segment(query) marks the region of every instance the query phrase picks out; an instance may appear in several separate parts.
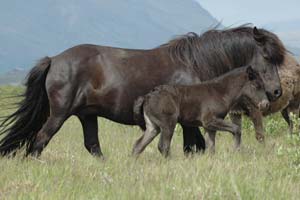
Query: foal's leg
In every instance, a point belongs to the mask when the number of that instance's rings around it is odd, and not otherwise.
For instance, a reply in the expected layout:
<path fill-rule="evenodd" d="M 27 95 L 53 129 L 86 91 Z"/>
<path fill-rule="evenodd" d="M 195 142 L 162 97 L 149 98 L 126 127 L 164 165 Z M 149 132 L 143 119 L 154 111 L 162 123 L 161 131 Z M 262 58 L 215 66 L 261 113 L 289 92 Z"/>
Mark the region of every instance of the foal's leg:
<path fill-rule="evenodd" d="M 46 122 L 38 133 L 33 144 L 32 145 L 29 151 L 26 155 L 31 154 L 34 156 L 39 156 L 50 140 L 54 135 L 60 128 L 66 119 L 66 117 L 62 115 L 54 114 L 50 114 L 50 115 Z"/>
<path fill-rule="evenodd" d="M 100 146 L 98 135 L 98 129 L 97 116 L 95 115 L 91 115 L 87 116 L 79 116 L 79 118 L 83 128 L 84 139 L 84 143 L 85 147 L 88 151 L 92 155 L 100 157 L 103 156 Z"/>
<path fill-rule="evenodd" d="M 218 118 L 214 118 L 207 122 L 203 122 L 203 127 L 207 130 L 209 130 L 209 133 L 212 133 L 208 136 L 212 137 L 212 140 L 214 140 L 214 136 L 215 137 L 213 132 L 218 131 L 226 131 L 230 132 L 235 136 L 239 131 L 239 126 L 230 122 L 228 122 L 223 119 Z M 213 148 L 210 149 L 213 151 L 214 151 L 214 145 Z"/>
<path fill-rule="evenodd" d="M 183 149 L 185 154 L 188 155 L 189 153 L 200 152 L 204 152 L 206 147 L 205 141 L 203 136 L 201 133 L 199 128 L 197 127 L 190 127 L 182 125 L 181 124 L 183 131 Z"/>
<path fill-rule="evenodd" d="M 254 108 L 250 110 L 249 115 L 250 118 L 253 123 L 255 129 L 256 135 L 257 142 L 258 141 L 262 143 L 264 142 L 264 135 L 263 120 L 263 116 L 261 112 L 257 109 Z"/>
<path fill-rule="evenodd" d="M 157 127 L 150 121 L 149 117 L 145 114 L 144 115 L 146 125 L 146 129 L 144 133 L 136 142 L 133 149 L 132 154 L 132 155 L 137 156 L 141 153 L 143 152 L 143 151 L 150 142 L 157 136 L 159 132 Z"/>
<path fill-rule="evenodd" d="M 293 121 L 290 119 L 289 114 L 289 110 L 287 106 L 286 108 L 284 108 L 281 112 L 281 114 L 284 119 L 287 123 L 289 127 L 289 131 L 292 136 L 293 132 Z"/>
<path fill-rule="evenodd" d="M 146 147 L 158 134 L 159 133 L 158 130 L 152 129 L 146 129 L 146 130 L 142 136 L 137 140 L 134 146 L 132 153 L 132 155 L 137 156 L 143 152 Z"/>
<path fill-rule="evenodd" d="M 176 124 L 176 120 L 172 120 L 171 122 L 170 120 L 169 126 L 165 126 L 162 128 L 161 129 L 161 134 L 160 139 L 158 144 L 158 148 L 160 152 L 163 156 L 168 157 L 169 155 L 171 141 L 174 133 L 174 131 Z"/>
<path fill-rule="evenodd" d="M 215 153 L 215 141 L 216 131 L 214 130 L 208 130 L 206 129 L 207 136 L 208 146 L 210 153 Z"/>
<path fill-rule="evenodd" d="M 241 142 L 241 136 L 242 120 L 242 116 L 241 114 L 231 113 L 230 112 L 230 116 L 232 123 L 233 123 L 239 127 L 238 132 L 237 132 L 235 136 L 234 134 L 235 142 L 235 148 L 238 149 L 240 148 Z"/>

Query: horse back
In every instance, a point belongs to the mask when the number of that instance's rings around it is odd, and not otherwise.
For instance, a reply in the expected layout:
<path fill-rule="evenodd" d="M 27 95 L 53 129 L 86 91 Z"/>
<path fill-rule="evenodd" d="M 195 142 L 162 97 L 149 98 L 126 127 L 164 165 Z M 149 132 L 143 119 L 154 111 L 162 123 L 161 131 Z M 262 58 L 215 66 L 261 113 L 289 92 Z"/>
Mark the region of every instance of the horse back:
<path fill-rule="evenodd" d="M 52 58 L 52 64 L 47 77 L 46 84 L 46 88 L 49 94 L 49 100 L 63 105 L 69 109 L 69 113 L 74 114 L 96 114 L 113 120 L 121 123 L 130 124 L 134 124 L 133 115 L 133 104 L 135 99 L 139 96 L 144 95 L 156 86 L 164 84 L 189 84 L 199 80 L 195 74 L 185 67 L 176 64 L 167 56 L 167 52 L 161 49 L 143 50 L 134 50 L 92 45 L 80 45 L 67 50 Z"/>

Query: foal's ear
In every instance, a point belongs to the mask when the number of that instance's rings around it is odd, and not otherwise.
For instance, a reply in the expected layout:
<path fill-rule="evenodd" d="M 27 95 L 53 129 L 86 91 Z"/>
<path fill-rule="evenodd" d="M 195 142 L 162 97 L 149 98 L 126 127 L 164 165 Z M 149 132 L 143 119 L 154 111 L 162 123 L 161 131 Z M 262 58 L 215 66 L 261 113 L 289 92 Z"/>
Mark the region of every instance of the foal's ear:
<path fill-rule="evenodd" d="M 256 73 L 252 67 L 251 65 L 247 67 L 246 71 L 248 75 L 249 80 L 255 80 L 256 78 Z"/>
<path fill-rule="evenodd" d="M 253 29 L 253 36 L 256 42 L 257 42 L 262 45 L 264 45 L 266 41 L 266 36 L 260 31 L 255 27 Z"/>

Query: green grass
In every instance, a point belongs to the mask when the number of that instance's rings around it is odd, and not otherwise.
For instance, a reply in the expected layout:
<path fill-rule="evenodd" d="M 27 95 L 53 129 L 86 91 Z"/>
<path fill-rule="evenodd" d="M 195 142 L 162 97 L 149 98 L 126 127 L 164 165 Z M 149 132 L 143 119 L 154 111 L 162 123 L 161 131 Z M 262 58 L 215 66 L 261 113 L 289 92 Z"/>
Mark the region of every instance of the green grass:
<path fill-rule="evenodd" d="M 164 159 L 157 150 L 157 138 L 149 145 L 139 159 L 134 159 L 130 155 L 135 140 L 140 136 L 141 132 L 137 127 L 125 126 L 99 118 L 99 135 L 103 152 L 105 156 L 105 161 L 92 157 L 84 148 L 81 126 L 77 118 L 73 117 L 69 119 L 51 141 L 39 159 L 28 158 L 24 160 L 21 154 L 12 159 L 0 158 L 0 199 L 300 199 L 300 140 L 298 136 L 288 137 L 288 128 L 278 114 L 265 120 L 266 128 L 269 132 L 266 136 L 266 142 L 263 146 L 255 140 L 253 127 L 248 120 L 244 120 L 243 127 L 243 142 L 242 149 L 238 152 L 233 151 L 233 137 L 228 133 L 222 132 L 217 135 L 216 152 L 215 156 L 207 154 L 184 157 L 182 150 L 182 139 L 181 128 L 177 128 L 171 146 L 171 155 L 170 159 Z M 9 87 L 11 88 L 0 88 L 1 97 L 20 92 L 19 88 Z M 0 102 L 0 115 L 4 115 L 10 112 L 3 108 L 12 100 L 5 99 Z"/>

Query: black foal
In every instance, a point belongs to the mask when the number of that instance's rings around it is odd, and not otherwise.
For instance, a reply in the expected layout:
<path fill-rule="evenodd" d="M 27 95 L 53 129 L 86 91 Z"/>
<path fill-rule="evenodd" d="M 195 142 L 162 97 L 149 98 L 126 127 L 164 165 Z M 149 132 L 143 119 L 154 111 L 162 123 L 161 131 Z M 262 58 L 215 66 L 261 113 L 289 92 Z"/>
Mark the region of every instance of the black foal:
<path fill-rule="evenodd" d="M 173 86 L 165 85 L 157 87 L 151 92 L 144 96 L 138 98 L 135 103 L 134 108 L 135 119 L 138 125 L 144 130 L 144 134 L 136 142 L 133 149 L 133 155 L 139 155 L 151 141 L 161 132 L 161 135 L 158 146 L 159 151 L 165 156 L 168 156 L 173 132 L 177 122 L 193 127 L 202 126 L 208 133 L 209 138 L 210 150 L 214 152 L 215 146 L 215 135 L 217 130 L 222 131 L 229 131 L 236 137 L 235 145 L 238 146 L 240 141 L 239 140 L 240 131 L 238 126 L 224 120 L 231 107 L 242 99 L 248 101 L 260 109 L 268 108 L 269 102 L 264 89 L 262 80 L 257 72 L 250 66 L 239 68 L 229 72 L 215 79 L 195 85 L 187 86 Z"/>

